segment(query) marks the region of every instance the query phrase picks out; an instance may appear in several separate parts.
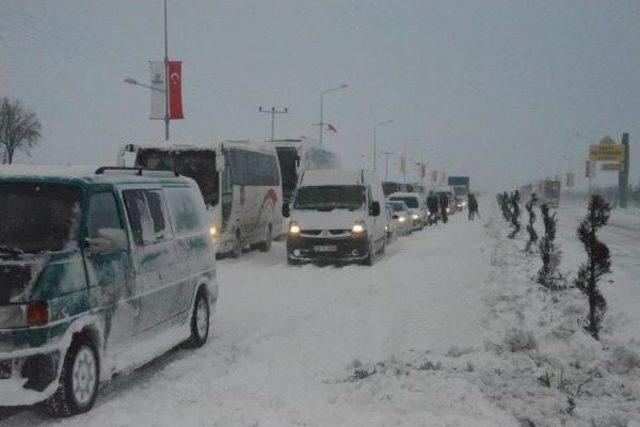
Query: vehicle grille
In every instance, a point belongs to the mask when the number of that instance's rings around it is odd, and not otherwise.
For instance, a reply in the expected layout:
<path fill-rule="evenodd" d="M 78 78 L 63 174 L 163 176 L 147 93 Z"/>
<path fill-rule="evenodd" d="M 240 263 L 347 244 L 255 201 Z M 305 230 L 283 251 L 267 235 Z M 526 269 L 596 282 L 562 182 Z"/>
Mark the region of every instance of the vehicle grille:
<path fill-rule="evenodd" d="M 306 229 L 308 230 L 303 230 L 302 229 L 301 234 L 308 235 L 312 235 L 316 236 L 321 234 L 322 230 L 316 229 Z"/>
<path fill-rule="evenodd" d="M 328 231 L 331 233 L 329 234 L 335 235 L 339 235 L 346 234 L 350 233 L 350 230 L 340 229 L 332 229 Z"/>

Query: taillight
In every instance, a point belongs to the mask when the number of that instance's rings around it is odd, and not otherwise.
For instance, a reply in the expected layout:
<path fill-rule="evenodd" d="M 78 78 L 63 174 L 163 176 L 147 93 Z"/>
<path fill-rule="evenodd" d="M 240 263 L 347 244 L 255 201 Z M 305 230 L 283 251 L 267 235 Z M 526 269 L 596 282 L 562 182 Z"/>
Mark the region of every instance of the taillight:
<path fill-rule="evenodd" d="M 27 307 L 26 318 L 28 326 L 42 326 L 47 324 L 49 320 L 49 314 L 48 305 L 46 301 L 42 301 L 30 303 Z"/>

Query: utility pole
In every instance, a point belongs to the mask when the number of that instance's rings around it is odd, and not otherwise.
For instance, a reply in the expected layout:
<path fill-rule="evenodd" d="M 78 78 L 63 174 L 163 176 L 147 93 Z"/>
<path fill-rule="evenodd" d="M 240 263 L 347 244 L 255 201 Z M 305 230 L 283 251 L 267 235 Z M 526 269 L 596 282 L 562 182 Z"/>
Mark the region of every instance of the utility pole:
<path fill-rule="evenodd" d="M 621 169 L 619 172 L 619 181 L 618 185 L 619 195 L 619 201 L 618 205 L 622 208 L 627 208 L 628 200 L 628 189 L 629 167 L 629 156 L 630 152 L 629 139 L 629 134 L 625 132 L 622 137 L 622 141 L 621 142 L 623 150 L 624 158 L 622 162 Z"/>
<path fill-rule="evenodd" d="M 389 179 L 388 178 L 388 172 L 389 156 L 393 154 L 393 152 L 391 151 L 383 151 L 385 150 L 381 151 L 381 154 L 385 156 L 385 180 Z"/>
<path fill-rule="evenodd" d="M 273 107 L 269 110 L 263 109 L 260 105 L 259 110 L 259 112 L 262 113 L 270 114 L 271 116 L 271 141 L 275 140 L 274 139 L 275 119 L 275 115 L 278 114 L 287 114 L 289 109 L 285 107 L 284 110 L 278 110 L 274 107 Z"/>
<path fill-rule="evenodd" d="M 167 19 L 167 0 L 164 0 L 164 51 L 165 85 L 165 140 L 168 141 L 169 139 L 170 114 L 169 109 L 169 89 L 168 68 L 169 64 L 168 55 L 168 42 Z"/>
<path fill-rule="evenodd" d="M 374 124 L 373 129 L 373 171 L 375 172 L 377 169 L 377 151 L 376 130 L 379 125 L 380 126 L 393 123 L 393 119 L 389 120 L 388 120 Z"/>

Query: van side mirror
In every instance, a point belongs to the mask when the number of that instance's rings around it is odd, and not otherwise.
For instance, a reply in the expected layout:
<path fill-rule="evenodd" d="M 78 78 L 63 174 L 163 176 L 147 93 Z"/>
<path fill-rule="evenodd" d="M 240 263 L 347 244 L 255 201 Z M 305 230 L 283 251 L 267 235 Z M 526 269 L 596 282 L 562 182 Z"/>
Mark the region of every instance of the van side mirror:
<path fill-rule="evenodd" d="M 373 201 L 370 206 L 369 210 L 369 214 L 372 216 L 377 217 L 380 215 L 381 210 L 379 202 L 375 201 Z"/>
<path fill-rule="evenodd" d="M 127 236 L 124 230 L 115 228 L 103 228 L 98 230 L 98 237 L 94 238 L 87 238 L 85 242 L 88 250 L 93 253 L 100 254 L 107 254 L 117 252 L 125 251 L 128 246 Z"/>
<path fill-rule="evenodd" d="M 290 216 L 290 207 L 288 202 L 284 202 L 282 206 L 282 216 L 285 218 L 289 218 Z"/>

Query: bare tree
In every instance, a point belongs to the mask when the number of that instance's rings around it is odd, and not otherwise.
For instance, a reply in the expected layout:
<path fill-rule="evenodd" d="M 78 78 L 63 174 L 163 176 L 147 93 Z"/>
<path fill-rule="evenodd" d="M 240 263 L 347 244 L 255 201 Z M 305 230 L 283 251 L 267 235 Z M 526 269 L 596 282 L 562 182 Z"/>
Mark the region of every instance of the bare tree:
<path fill-rule="evenodd" d="M 12 164 L 16 150 L 22 151 L 30 156 L 30 149 L 34 147 L 38 142 L 41 135 L 41 124 L 35 113 L 23 107 L 22 103 L 19 100 L 11 101 L 6 97 L 2 97 L 0 104 L 0 145 L 2 148 L 0 151 L 0 160 L 3 164 L 6 163 Z"/>

